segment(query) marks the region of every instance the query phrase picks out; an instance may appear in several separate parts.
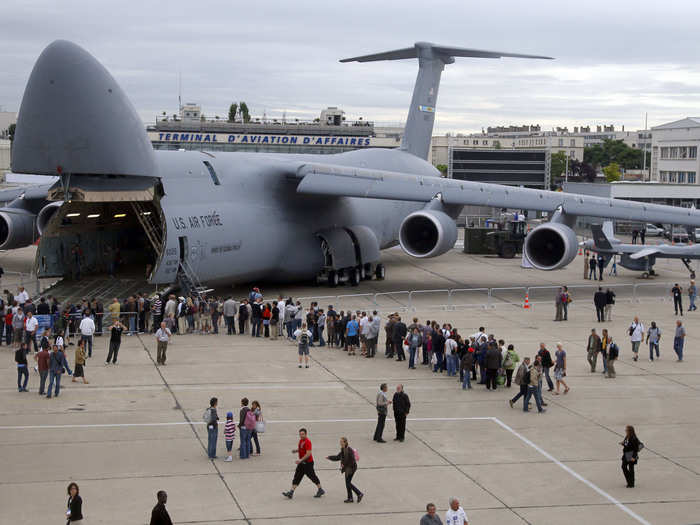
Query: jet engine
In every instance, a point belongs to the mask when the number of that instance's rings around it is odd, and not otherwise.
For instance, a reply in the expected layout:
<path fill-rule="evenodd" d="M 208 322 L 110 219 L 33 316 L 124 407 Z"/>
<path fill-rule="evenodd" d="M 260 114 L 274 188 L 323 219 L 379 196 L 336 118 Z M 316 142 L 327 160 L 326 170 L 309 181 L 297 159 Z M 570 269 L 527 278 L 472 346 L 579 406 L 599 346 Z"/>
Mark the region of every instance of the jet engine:
<path fill-rule="evenodd" d="M 532 265 L 539 270 L 553 270 L 561 268 L 573 261 L 577 254 L 578 246 L 577 236 L 571 228 L 558 222 L 551 222 L 541 225 L 532 230 L 525 238 L 523 250 Z"/>
<path fill-rule="evenodd" d="M 444 254 L 453 247 L 457 239 L 457 227 L 455 221 L 442 211 L 427 209 L 411 213 L 405 218 L 400 227 L 399 234 L 399 241 L 402 248 L 406 253 L 414 257 L 421 258 L 435 257 Z"/>
<path fill-rule="evenodd" d="M 36 224 L 37 230 L 39 235 L 42 235 L 45 228 L 48 224 L 51 219 L 61 206 L 62 206 L 63 202 L 51 202 L 42 208 L 37 215 L 37 220 Z"/>
<path fill-rule="evenodd" d="M 26 246 L 30 244 L 34 241 L 34 225 L 35 215 L 27 211 L 20 208 L 0 208 L 0 249 L 12 249 Z"/>

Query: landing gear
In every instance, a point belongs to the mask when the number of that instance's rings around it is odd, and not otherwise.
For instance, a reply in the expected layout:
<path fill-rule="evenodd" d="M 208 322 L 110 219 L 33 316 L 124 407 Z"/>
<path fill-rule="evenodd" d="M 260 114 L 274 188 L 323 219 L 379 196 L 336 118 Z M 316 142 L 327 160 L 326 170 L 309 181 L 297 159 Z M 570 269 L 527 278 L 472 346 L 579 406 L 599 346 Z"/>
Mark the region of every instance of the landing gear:
<path fill-rule="evenodd" d="M 338 273 L 334 271 L 330 271 L 328 274 L 328 283 L 329 287 L 337 287 L 339 283 L 339 277 Z"/>
<path fill-rule="evenodd" d="M 386 270 L 384 265 L 380 263 L 376 265 L 375 272 L 375 276 L 377 280 L 384 280 L 386 275 Z"/>
<path fill-rule="evenodd" d="M 365 263 L 362 268 L 362 280 L 371 280 L 372 276 L 372 267 L 371 263 Z"/>
<path fill-rule="evenodd" d="M 361 267 L 357 267 L 349 270 L 349 279 L 351 286 L 355 286 L 359 285 L 360 281 L 361 281 L 362 275 Z"/>
<path fill-rule="evenodd" d="M 690 273 L 690 279 L 695 279 L 696 277 L 695 271 L 690 267 L 691 260 L 687 258 L 682 258 L 684 259 L 681 259 L 683 263 L 686 267 Z"/>

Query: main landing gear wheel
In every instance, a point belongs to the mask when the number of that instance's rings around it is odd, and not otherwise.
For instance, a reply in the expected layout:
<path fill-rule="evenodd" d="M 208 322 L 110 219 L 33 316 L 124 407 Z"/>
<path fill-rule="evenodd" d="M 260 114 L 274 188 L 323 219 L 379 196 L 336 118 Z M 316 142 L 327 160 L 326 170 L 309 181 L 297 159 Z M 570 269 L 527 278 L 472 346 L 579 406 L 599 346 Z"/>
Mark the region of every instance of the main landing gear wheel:
<path fill-rule="evenodd" d="M 365 280 L 370 280 L 372 277 L 372 272 L 371 263 L 366 263 L 363 265 L 362 274 L 362 279 Z"/>
<path fill-rule="evenodd" d="M 339 283 L 339 277 L 337 272 L 333 271 L 330 271 L 328 275 L 328 285 L 331 287 L 337 287 Z"/>
<path fill-rule="evenodd" d="M 643 272 L 641 276 L 644 279 L 648 279 L 649 277 L 649 273 L 647 272 Z"/>
<path fill-rule="evenodd" d="M 377 280 L 385 280 L 386 270 L 384 265 L 380 263 L 376 265 L 375 271 L 375 275 Z"/>
<path fill-rule="evenodd" d="M 359 267 L 357 267 L 349 270 L 350 274 L 350 283 L 352 286 L 356 286 L 360 284 L 359 283 L 361 279 L 361 271 Z"/>

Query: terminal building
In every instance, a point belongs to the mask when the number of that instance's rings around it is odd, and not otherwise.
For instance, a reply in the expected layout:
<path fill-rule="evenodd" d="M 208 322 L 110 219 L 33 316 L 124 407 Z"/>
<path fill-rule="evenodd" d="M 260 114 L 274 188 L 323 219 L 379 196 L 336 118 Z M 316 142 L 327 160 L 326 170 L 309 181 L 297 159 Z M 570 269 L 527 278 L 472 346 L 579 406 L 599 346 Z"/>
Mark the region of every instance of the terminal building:
<path fill-rule="evenodd" d="M 203 118 L 200 106 L 190 103 L 182 106 L 179 115 L 159 117 L 155 123 L 147 127 L 148 135 L 155 149 L 188 149 L 216 151 L 243 151 L 289 153 L 335 153 L 363 148 L 394 148 L 400 145 L 403 127 L 377 127 L 373 122 L 360 119 L 351 122 L 347 122 L 343 111 L 335 107 L 324 109 L 318 118 L 311 121 L 295 119 L 253 118 L 231 122 L 226 120 Z"/>
<path fill-rule="evenodd" d="M 688 117 L 683 119 L 658 126 L 652 128 L 653 135 L 651 171 L 651 180 L 662 184 L 681 185 L 688 189 L 699 184 L 698 175 L 700 171 L 700 161 L 698 157 L 698 147 L 700 143 L 700 117 Z"/>

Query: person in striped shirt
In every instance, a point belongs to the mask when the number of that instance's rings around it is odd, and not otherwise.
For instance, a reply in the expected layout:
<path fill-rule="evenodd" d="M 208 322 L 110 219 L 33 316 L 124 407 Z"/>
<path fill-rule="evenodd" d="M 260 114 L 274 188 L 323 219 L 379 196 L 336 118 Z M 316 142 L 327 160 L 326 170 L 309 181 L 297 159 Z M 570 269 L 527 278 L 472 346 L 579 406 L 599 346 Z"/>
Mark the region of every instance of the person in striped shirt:
<path fill-rule="evenodd" d="M 226 446 L 228 453 L 228 455 L 225 460 L 227 462 L 232 462 L 232 457 L 231 453 L 235 434 L 235 425 L 232 412 L 228 412 L 226 415 L 226 421 L 224 430 L 225 436 Z"/>

